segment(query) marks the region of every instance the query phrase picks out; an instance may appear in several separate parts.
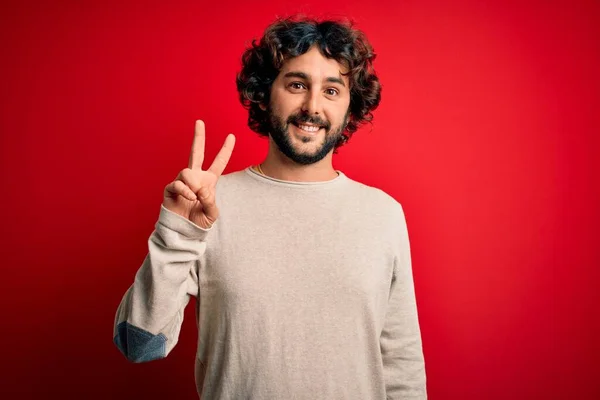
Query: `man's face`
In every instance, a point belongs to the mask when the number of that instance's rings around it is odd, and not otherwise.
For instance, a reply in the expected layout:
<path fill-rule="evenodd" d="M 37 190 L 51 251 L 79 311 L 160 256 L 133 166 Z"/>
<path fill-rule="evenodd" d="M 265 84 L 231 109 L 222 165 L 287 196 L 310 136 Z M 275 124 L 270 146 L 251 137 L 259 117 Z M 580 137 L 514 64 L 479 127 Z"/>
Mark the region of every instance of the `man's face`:
<path fill-rule="evenodd" d="M 267 108 L 270 122 L 270 136 L 283 154 L 296 163 L 306 165 L 318 162 L 333 150 L 338 139 L 348 123 L 350 97 L 349 82 L 347 77 L 341 74 L 347 70 L 336 61 L 324 57 L 315 45 L 310 50 L 300 56 L 287 60 L 272 85 L 270 103 Z"/>

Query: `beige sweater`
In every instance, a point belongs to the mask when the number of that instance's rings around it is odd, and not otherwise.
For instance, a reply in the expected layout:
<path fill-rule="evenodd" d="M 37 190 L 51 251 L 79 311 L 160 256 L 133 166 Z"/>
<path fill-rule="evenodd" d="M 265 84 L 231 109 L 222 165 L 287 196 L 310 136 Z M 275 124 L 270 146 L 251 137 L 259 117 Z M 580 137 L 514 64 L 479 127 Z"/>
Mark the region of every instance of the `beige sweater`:
<path fill-rule="evenodd" d="M 220 177 L 216 189 L 216 199 L 221 215 L 210 230 L 205 230 L 161 206 L 160 215 L 148 242 L 149 252 L 117 311 L 114 327 L 114 342 L 130 361 L 142 362 L 165 357 L 177 343 L 185 307 L 192 295 L 198 299 L 197 317 L 199 332 L 196 363 L 196 386 L 201 399 L 313 400 L 320 399 L 426 399 L 426 378 L 411 266 L 409 243 L 403 210 L 398 202 L 382 191 L 354 181 L 340 171 L 337 178 L 324 182 L 288 182 L 265 177 L 249 168 Z"/>

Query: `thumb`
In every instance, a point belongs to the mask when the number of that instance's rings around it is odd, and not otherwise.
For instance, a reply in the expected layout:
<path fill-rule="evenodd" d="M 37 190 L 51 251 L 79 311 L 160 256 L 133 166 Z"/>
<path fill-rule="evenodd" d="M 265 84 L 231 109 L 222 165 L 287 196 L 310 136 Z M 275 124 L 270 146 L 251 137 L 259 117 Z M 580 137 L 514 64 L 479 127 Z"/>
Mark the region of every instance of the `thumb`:
<path fill-rule="evenodd" d="M 218 217 L 218 209 L 216 205 L 215 196 L 215 190 L 207 187 L 201 187 L 199 191 L 199 199 L 202 205 L 204 213 L 209 220 L 214 223 Z"/>

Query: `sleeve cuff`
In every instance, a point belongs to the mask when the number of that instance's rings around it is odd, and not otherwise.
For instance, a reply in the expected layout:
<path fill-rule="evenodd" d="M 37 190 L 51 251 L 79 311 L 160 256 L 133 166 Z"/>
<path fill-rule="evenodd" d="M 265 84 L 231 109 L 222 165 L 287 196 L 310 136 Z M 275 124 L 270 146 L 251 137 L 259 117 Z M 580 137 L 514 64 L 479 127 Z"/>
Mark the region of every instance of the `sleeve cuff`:
<path fill-rule="evenodd" d="M 171 211 L 166 208 L 161 204 L 160 214 L 157 223 L 169 229 L 177 232 L 186 237 L 193 239 L 204 239 L 213 228 L 214 224 L 209 229 L 205 229 L 195 224 L 194 223 L 178 214 Z"/>

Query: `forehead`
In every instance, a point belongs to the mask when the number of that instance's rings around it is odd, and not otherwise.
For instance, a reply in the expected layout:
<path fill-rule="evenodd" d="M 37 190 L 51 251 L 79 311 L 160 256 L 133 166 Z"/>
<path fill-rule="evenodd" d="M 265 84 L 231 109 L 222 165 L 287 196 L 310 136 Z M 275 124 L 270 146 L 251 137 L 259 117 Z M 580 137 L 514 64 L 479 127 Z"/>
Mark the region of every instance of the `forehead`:
<path fill-rule="evenodd" d="M 334 59 L 328 58 L 322 55 L 317 46 L 312 46 L 307 52 L 299 56 L 291 58 L 285 61 L 280 72 L 282 77 L 286 72 L 302 72 L 310 76 L 314 80 L 323 80 L 330 77 L 342 78 L 347 83 L 348 77 L 341 75 L 346 72 L 347 68 Z"/>

